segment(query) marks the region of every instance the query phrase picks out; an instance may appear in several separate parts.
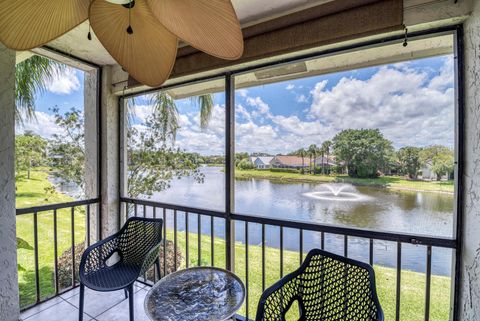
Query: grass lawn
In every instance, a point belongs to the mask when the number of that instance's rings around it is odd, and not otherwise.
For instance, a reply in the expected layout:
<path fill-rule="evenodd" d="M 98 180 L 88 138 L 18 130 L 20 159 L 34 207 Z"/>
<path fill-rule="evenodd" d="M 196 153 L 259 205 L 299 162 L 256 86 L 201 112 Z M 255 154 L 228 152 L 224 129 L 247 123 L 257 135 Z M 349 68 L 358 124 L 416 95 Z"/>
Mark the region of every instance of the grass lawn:
<path fill-rule="evenodd" d="M 401 308 L 400 312 L 401 320 L 412 321 L 424 319 L 425 286 L 425 274 L 409 271 L 402 271 L 402 279 Z M 262 253 L 261 246 L 250 245 L 248 249 L 249 259 L 249 278 L 248 282 L 249 292 L 248 302 L 249 318 L 254 319 L 258 302 L 262 292 Z M 385 320 L 395 320 L 395 291 L 396 273 L 395 269 L 378 266 L 375 266 L 377 289 L 380 301 L 385 314 Z M 451 281 L 449 277 L 437 276 L 432 276 L 430 316 L 431 321 L 449 321 L 450 293 Z M 266 287 L 270 286 L 280 278 L 280 250 L 266 246 Z M 235 272 L 246 284 L 245 271 L 246 253 L 245 244 L 237 243 L 235 251 Z M 300 264 L 299 252 L 284 251 L 284 275 L 297 269 Z M 215 248 L 214 265 L 225 269 L 225 243 L 223 239 L 215 238 Z M 210 265 L 211 259 L 210 245 L 212 240 L 209 236 L 201 235 L 201 265 Z M 189 266 L 198 266 L 197 234 L 189 232 Z M 177 234 L 178 246 L 183 256 L 185 256 L 186 241 L 184 231 Z M 173 231 L 169 230 L 166 238 L 173 240 Z M 246 311 L 246 303 L 238 313 L 245 315 Z M 288 321 L 297 320 L 294 313 Z M 184 258 L 182 268 L 186 266 Z"/>
<path fill-rule="evenodd" d="M 454 183 L 452 180 L 448 181 L 432 181 L 410 180 L 397 176 L 386 176 L 370 179 L 356 178 L 352 178 L 346 175 L 333 175 L 329 176 L 325 175 L 316 175 L 295 173 L 279 172 L 272 172 L 268 170 L 237 170 L 235 172 L 235 177 L 246 179 L 252 178 L 276 180 L 286 182 L 309 182 L 313 183 L 328 182 L 342 182 L 360 186 L 375 186 L 396 189 L 437 192 L 444 192 L 453 193 L 454 189 Z"/>
<path fill-rule="evenodd" d="M 41 295 L 43 298 L 54 294 L 54 283 L 53 274 L 54 266 L 53 233 L 53 213 L 47 212 L 38 214 L 39 258 Z M 421 273 L 402 271 L 401 320 L 423 320 L 425 293 L 425 275 Z M 50 186 L 46 172 L 38 171 L 33 173 L 30 180 L 23 178 L 18 181 L 17 206 L 22 207 L 48 203 L 54 203 L 70 201 L 70 197 L 58 193 L 45 200 L 44 188 Z M 262 291 L 262 284 L 261 247 L 250 245 L 249 250 L 249 280 L 248 315 L 252 320 L 255 316 L 256 307 Z M 35 302 L 34 250 L 19 249 L 18 254 L 19 264 L 26 270 L 19 272 L 20 295 L 22 307 Z M 450 277 L 432 276 L 431 321 L 448 321 L 450 302 Z M 395 283 L 396 277 L 395 270 L 375 265 L 378 292 L 387 320 L 394 320 L 395 306 Z M 71 227 L 70 210 L 63 210 L 58 212 L 58 255 L 71 247 Z M 266 247 L 266 286 L 268 287 L 280 278 L 280 254 L 278 249 Z M 33 215 L 17 216 L 17 234 L 33 246 Z M 246 252 L 244 244 L 237 243 L 235 271 L 246 283 L 245 272 L 245 258 Z M 85 234 L 85 216 L 82 208 L 77 208 L 75 222 L 75 244 L 83 241 Z M 284 251 L 284 275 L 299 267 L 300 260 L 298 252 Z M 214 242 L 215 249 L 214 266 L 225 267 L 225 240 L 215 237 Z M 189 267 L 198 265 L 197 233 L 189 233 Z M 210 265 L 211 259 L 210 245 L 211 240 L 209 236 L 202 235 L 201 242 L 201 265 Z M 185 232 L 178 232 L 178 246 L 183 256 L 186 252 Z M 173 241 L 173 230 L 167 230 L 167 238 Z M 239 313 L 246 315 L 246 304 Z M 182 268 L 186 266 L 186 259 L 183 258 Z"/>
<path fill-rule="evenodd" d="M 40 279 L 41 297 L 45 298 L 54 294 L 53 278 L 54 262 L 54 242 L 53 211 L 38 213 L 38 246 Z M 45 188 L 52 186 L 48 179 L 48 171 L 31 171 L 31 178 L 27 180 L 26 175 L 17 180 L 17 187 L 16 200 L 17 208 L 22 208 L 40 205 L 73 201 L 72 197 L 59 193 L 55 193 L 46 197 Z M 20 298 L 22 308 L 35 302 L 35 270 L 34 251 L 30 249 L 18 249 L 18 263 L 20 267 L 19 276 Z M 71 209 L 57 211 L 58 245 L 58 256 L 71 247 Z M 34 232 L 33 214 L 17 216 L 16 222 L 17 236 L 28 242 L 30 246 L 34 247 Z M 85 235 L 85 211 L 83 207 L 75 208 L 75 243 L 83 242 Z"/>

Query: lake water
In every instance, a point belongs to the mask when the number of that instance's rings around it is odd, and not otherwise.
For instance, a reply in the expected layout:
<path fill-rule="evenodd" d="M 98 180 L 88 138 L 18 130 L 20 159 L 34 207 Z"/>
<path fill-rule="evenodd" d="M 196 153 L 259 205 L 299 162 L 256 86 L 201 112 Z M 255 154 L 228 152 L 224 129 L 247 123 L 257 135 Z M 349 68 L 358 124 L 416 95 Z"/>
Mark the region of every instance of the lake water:
<path fill-rule="evenodd" d="M 48 178 L 49 182 L 54 186 L 56 190 L 73 198 L 80 199 L 84 194 L 82 190 L 79 186 L 72 182 L 67 182 L 61 178 L 53 175 L 49 175 Z"/>
<path fill-rule="evenodd" d="M 386 231 L 434 236 L 451 237 L 453 233 L 454 196 L 450 194 L 407 191 L 396 191 L 382 188 L 366 187 L 347 188 L 346 193 L 350 193 L 351 197 L 345 194 L 346 199 L 338 199 L 327 197 L 325 184 L 298 183 L 284 183 L 266 180 L 248 179 L 235 181 L 235 213 L 266 216 L 281 219 L 287 219 L 360 228 L 377 231 Z M 189 177 L 173 180 L 170 189 L 154 195 L 151 200 L 175 204 L 224 211 L 224 174 L 219 167 L 205 167 L 201 170 L 205 175 L 205 183 L 199 184 Z M 426 247 L 407 244 L 402 246 L 402 268 L 425 273 Z M 374 263 L 396 268 L 396 244 L 391 242 L 375 241 L 374 246 Z M 432 273 L 442 275 L 451 275 L 452 250 L 435 248 L 432 252 Z M 368 262 L 369 240 L 350 237 L 348 241 L 348 256 Z M 344 238 L 328 234 L 325 237 L 325 249 L 343 255 Z M 299 250 L 299 231 L 284 229 L 284 248 L 288 250 Z M 321 237 L 319 233 L 304 232 L 304 251 L 321 246 Z M 261 226 L 257 224 L 249 224 L 249 244 L 261 244 Z M 279 247 L 279 228 L 267 227 L 266 236 L 268 246 Z M 236 240 L 244 242 L 245 224 L 237 221 L 236 228 Z M 214 226 L 216 236 L 223 237 L 225 229 L 223 220 L 216 219 Z M 205 234 L 210 234 L 210 218 L 203 217 L 200 231 Z M 197 233 L 197 216 L 189 214 L 189 230 Z M 185 215 L 178 214 L 178 229 L 185 230 Z M 172 226 L 172 220 L 168 218 L 167 225 Z"/>

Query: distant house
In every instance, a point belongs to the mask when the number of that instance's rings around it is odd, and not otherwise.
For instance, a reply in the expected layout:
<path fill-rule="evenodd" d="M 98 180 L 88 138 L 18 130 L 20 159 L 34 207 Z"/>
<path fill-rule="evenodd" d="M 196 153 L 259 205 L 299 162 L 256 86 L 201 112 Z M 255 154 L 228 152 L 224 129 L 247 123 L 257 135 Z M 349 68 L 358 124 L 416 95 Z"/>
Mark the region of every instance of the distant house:
<path fill-rule="evenodd" d="M 320 157 L 315 160 L 315 163 L 317 167 L 321 167 L 322 165 L 322 163 L 325 168 L 330 168 L 336 166 L 338 166 L 337 165 L 334 158 L 330 156 L 328 158 L 326 157 Z"/>
<path fill-rule="evenodd" d="M 258 157 L 250 157 L 250 159 L 254 166 L 258 169 L 267 169 L 271 167 L 271 162 L 273 159 L 273 157 L 264 156 L 260 156 Z"/>
<path fill-rule="evenodd" d="M 424 180 L 437 180 L 437 175 L 432 169 L 432 163 L 429 161 L 421 168 L 419 178 L 423 179 Z M 449 176 L 449 173 L 445 173 L 445 174 L 441 176 L 441 180 L 448 180 Z"/>
<path fill-rule="evenodd" d="M 273 168 L 294 168 L 299 169 L 303 167 L 303 168 L 307 168 L 309 167 L 309 163 L 310 161 L 308 157 L 305 157 L 302 162 L 302 157 L 296 156 L 287 156 L 279 155 L 281 156 L 276 156 L 272 159 L 270 163 Z"/>

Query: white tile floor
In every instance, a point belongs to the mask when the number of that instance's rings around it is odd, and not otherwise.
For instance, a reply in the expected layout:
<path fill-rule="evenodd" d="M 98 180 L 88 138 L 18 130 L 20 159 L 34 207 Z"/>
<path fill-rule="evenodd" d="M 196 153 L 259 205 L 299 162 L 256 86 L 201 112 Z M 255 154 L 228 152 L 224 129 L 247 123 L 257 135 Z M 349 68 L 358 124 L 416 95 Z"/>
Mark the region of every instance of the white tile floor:
<path fill-rule="evenodd" d="M 99 321 L 129 321 L 129 305 L 123 291 L 107 292 L 98 292 L 86 289 L 85 294 L 84 321 L 96 320 Z M 59 296 L 37 306 L 25 311 L 21 315 L 21 320 L 30 321 L 78 321 L 79 289 L 77 288 Z M 136 283 L 135 302 L 135 321 L 147 321 L 149 320 L 144 311 L 144 299 L 150 287 L 144 285 L 140 283 Z"/>

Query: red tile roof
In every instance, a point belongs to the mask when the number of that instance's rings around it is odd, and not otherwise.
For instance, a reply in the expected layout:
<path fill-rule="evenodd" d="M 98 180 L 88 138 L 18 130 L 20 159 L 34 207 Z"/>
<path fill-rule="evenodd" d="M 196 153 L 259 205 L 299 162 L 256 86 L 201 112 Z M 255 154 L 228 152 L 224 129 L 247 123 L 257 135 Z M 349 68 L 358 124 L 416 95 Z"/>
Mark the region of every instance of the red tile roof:
<path fill-rule="evenodd" d="M 302 157 L 296 156 L 277 156 L 272 160 L 272 164 L 295 167 L 302 167 Z M 303 166 L 308 167 L 310 162 L 309 157 L 305 157 L 303 161 Z"/>

